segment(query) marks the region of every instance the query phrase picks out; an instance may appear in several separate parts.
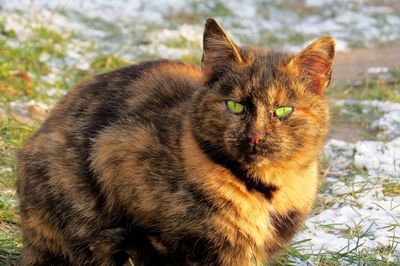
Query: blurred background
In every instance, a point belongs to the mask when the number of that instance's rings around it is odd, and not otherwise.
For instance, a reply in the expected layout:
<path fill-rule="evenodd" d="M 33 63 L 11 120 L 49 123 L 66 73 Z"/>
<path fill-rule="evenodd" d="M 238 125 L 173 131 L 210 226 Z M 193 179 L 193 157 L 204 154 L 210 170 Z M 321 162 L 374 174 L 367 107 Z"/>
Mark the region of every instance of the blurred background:
<path fill-rule="evenodd" d="M 400 104 L 400 0 L 300 0 L 296 1 L 280 0 L 205 0 L 114 1 L 98 0 L 29 0 L 0 0 L 0 265 L 18 265 L 21 242 L 15 186 L 15 155 L 23 140 L 36 129 L 47 116 L 52 107 L 74 84 L 89 76 L 141 61 L 162 58 L 180 59 L 190 64 L 199 65 L 202 53 L 201 45 L 204 22 L 209 17 L 215 17 L 236 42 L 242 45 L 253 45 L 296 52 L 318 37 L 328 34 L 336 39 L 338 51 L 335 62 L 332 84 L 327 92 L 332 109 L 332 125 L 322 161 L 321 173 L 325 178 L 315 212 L 286 254 L 277 259 L 277 265 L 399 265 L 400 241 Z"/>

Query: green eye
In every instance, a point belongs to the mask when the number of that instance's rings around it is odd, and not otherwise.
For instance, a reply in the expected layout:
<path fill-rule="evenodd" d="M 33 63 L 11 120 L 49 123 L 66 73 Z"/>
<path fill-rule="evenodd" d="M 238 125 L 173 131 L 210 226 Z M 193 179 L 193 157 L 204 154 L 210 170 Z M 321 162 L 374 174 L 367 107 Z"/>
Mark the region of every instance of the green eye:
<path fill-rule="evenodd" d="M 275 110 L 275 115 L 279 118 L 283 118 L 288 116 L 292 113 L 294 108 L 290 106 L 282 106 L 284 107 L 280 107 Z"/>
<path fill-rule="evenodd" d="M 232 100 L 227 100 L 229 101 L 226 101 L 227 108 L 232 112 L 236 114 L 242 113 L 244 110 L 244 105 L 241 104 Z"/>

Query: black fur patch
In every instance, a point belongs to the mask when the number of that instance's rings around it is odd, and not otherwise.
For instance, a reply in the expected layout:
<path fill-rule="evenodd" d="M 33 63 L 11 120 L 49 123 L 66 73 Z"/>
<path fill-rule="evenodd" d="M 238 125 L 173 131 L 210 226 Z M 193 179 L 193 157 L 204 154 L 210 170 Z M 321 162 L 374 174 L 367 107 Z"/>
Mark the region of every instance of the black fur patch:
<path fill-rule="evenodd" d="M 278 236 L 286 240 L 291 238 L 297 230 L 298 226 L 300 225 L 301 219 L 300 213 L 296 210 L 290 210 L 286 215 L 282 215 L 272 214 L 271 216 L 272 224 L 275 229 Z"/>
<path fill-rule="evenodd" d="M 200 265 L 210 265 L 210 262 L 218 262 L 218 255 L 216 251 L 215 247 L 213 247 L 212 242 L 205 238 L 198 235 L 192 235 L 188 233 L 179 240 L 177 245 L 179 254 L 174 255 L 177 257 L 182 257 L 182 262 L 179 264 L 183 265 L 189 261 L 193 261 L 200 262 Z"/>
<path fill-rule="evenodd" d="M 193 208 L 188 210 L 188 211 L 192 217 L 198 217 L 199 220 L 204 218 L 206 216 L 217 211 L 218 211 L 218 207 L 213 203 L 213 199 L 210 199 L 200 186 L 199 187 L 193 184 L 186 184 L 185 188 L 192 199 L 194 204 L 197 205 L 203 206 L 203 208 Z"/>
<path fill-rule="evenodd" d="M 272 200 L 273 194 L 278 188 L 274 186 L 269 184 L 263 184 L 262 182 L 256 181 L 257 179 L 251 176 L 249 176 L 247 172 L 240 167 L 239 163 L 234 160 L 228 156 L 224 155 L 222 148 L 213 146 L 210 142 L 198 139 L 199 137 L 194 136 L 199 146 L 202 150 L 213 162 L 222 166 L 230 170 L 233 175 L 245 184 L 247 189 L 250 191 L 254 190 L 262 194 L 267 200 Z"/>

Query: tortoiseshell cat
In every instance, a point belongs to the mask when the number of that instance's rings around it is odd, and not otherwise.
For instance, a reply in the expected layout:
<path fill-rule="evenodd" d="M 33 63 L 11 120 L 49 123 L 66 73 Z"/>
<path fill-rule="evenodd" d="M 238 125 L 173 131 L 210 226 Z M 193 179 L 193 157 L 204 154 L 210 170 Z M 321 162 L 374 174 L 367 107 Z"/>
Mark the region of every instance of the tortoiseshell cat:
<path fill-rule="evenodd" d="M 271 260 L 272 256 L 284 248 L 311 211 L 318 184 L 318 158 L 328 127 L 329 113 L 326 99 L 323 93 L 330 81 L 332 62 L 334 55 L 334 40 L 330 37 L 322 37 L 296 55 L 256 48 L 236 46 L 214 20 L 208 19 L 205 26 L 202 70 L 178 61 L 162 60 L 142 63 L 97 76 L 77 86 L 56 106 L 43 126 L 26 143 L 18 157 L 18 182 L 24 244 L 22 265 L 122 265 L 130 256 L 136 265 L 252 265 Z"/>

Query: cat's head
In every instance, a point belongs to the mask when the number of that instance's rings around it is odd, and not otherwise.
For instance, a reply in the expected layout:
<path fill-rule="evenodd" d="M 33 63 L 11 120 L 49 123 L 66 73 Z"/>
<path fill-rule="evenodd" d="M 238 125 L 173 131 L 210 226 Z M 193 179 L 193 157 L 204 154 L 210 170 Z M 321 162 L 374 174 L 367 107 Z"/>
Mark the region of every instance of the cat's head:
<path fill-rule="evenodd" d="M 191 112 L 193 134 L 202 149 L 215 161 L 225 164 L 234 163 L 247 168 L 262 163 L 296 162 L 300 164 L 315 160 L 328 130 L 329 113 L 324 91 L 330 82 L 332 65 L 335 49 L 334 40 L 330 37 L 323 37 L 315 41 L 296 55 L 251 47 L 239 48 L 212 18 L 206 22 L 203 40 L 203 55 L 202 66 L 205 80 L 203 89 L 199 91 L 194 100 Z"/>

